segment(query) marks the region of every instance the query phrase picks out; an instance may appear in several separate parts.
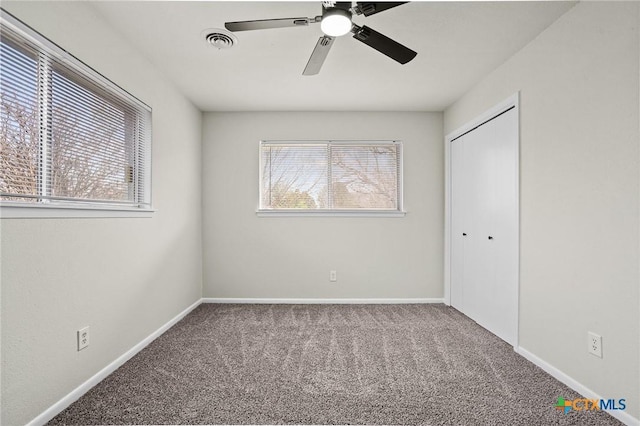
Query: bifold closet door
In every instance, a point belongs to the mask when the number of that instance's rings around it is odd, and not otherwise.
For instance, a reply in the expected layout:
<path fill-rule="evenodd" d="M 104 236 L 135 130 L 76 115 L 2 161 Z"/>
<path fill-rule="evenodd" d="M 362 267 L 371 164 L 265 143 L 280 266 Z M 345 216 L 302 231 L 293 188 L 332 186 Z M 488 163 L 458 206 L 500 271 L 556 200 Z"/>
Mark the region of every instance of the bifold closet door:
<path fill-rule="evenodd" d="M 515 344 L 517 336 L 518 272 L 518 182 L 517 119 L 515 110 L 510 110 L 451 142 L 451 302 L 453 306 L 507 342 Z"/>

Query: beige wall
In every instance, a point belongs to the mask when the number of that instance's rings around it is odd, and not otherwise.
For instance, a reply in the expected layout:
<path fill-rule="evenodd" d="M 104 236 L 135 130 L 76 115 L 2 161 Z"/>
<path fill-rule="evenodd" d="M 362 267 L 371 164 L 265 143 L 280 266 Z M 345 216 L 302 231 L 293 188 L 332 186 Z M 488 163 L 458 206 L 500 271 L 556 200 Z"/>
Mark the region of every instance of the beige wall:
<path fill-rule="evenodd" d="M 157 212 L 149 219 L 1 219 L 0 224 L 2 252 L 1 264 L 2 306 L 2 416 L 0 422 L 4 425 L 20 425 L 28 422 L 200 298 L 202 290 L 200 186 L 201 182 L 201 113 L 179 94 L 166 79 L 122 38 L 101 20 L 88 3 L 32 2 L 4 2 L 2 6 L 141 99 L 153 108 L 153 198 Z M 76 351 L 76 330 L 87 325 L 91 328 L 91 346 L 80 352 Z"/>
<path fill-rule="evenodd" d="M 285 298 L 439 298 L 443 296 L 442 276 L 443 182 L 442 115 L 438 113 L 208 113 L 204 116 L 203 139 L 203 201 L 204 297 Z M 257 217 L 258 193 L 258 144 L 261 139 L 398 139 L 404 142 L 404 202 L 407 215 L 402 218 L 301 217 Z M 337 269 L 338 283 L 328 282 L 330 269 Z"/>
<path fill-rule="evenodd" d="M 444 113 L 445 133 L 450 132 L 518 90 L 521 94 L 521 236 L 520 345 L 524 348 L 605 398 L 627 398 L 629 414 L 640 419 L 639 290 L 639 179 L 639 44 L 640 3 L 584 2 L 576 6 L 448 109 Z M 587 354 L 587 331 L 592 331 L 603 336 L 603 360 Z"/>

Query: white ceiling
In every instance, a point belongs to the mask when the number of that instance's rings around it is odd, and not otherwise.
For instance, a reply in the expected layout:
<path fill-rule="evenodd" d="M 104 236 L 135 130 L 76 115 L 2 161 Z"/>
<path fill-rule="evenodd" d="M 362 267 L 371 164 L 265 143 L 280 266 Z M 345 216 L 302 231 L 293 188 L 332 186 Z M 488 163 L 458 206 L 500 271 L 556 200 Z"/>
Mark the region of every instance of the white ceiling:
<path fill-rule="evenodd" d="M 207 28 L 223 28 L 226 21 L 298 17 L 313 17 L 321 13 L 321 2 L 126 1 L 100 1 L 91 3 L 112 25 L 121 32 L 185 94 L 202 111 L 442 111 L 490 72 L 525 45 L 576 3 L 572 2 L 540 1 L 530 2 L 412 2 L 369 17 L 354 16 L 355 24 L 369 26 L 418 52 L 417 58 L 405 65 L 401 65 L 347 35 L 336 40 L 318 76 L 302 76 L 302 72 L 321 33 L 318 23 L 306 27 L 237 32 L 238 44 L 231 49 L 219 50 L 207 44 L 201 34 Z"/>

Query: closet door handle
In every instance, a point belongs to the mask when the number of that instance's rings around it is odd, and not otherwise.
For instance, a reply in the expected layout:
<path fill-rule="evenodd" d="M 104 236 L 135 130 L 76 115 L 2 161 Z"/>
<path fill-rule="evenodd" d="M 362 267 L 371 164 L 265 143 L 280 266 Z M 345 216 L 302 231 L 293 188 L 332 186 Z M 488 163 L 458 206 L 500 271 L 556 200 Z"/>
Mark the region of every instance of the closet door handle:
<path fill-rule="evenodd" d="M 491 240 L 494 238 L 492 236 L 488 236 L 488 239 Z"/>

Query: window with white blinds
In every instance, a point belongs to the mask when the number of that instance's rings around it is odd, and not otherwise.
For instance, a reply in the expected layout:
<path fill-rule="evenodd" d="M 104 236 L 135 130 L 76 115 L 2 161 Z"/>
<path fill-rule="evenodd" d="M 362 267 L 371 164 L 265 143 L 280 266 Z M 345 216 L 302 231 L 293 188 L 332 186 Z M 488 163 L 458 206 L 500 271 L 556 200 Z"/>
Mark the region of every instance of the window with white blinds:
<path fill-rule="evenodd" d="M 286 141 L 261 141 L 260 146 L 260 212 L 323 212 L 327 213 L 364 212 L 402 212 L 402 143 L 397 141 L 320 141 L 308 142 Z"/>
<path fill-rule="evenodd" d="M 1 20 L 0 33 L 0 200 L 3 206 L 129 209 L 150 209 L 150 141 L 151 111 L 148 107 L 43 37 L 6 14 Z"/>

